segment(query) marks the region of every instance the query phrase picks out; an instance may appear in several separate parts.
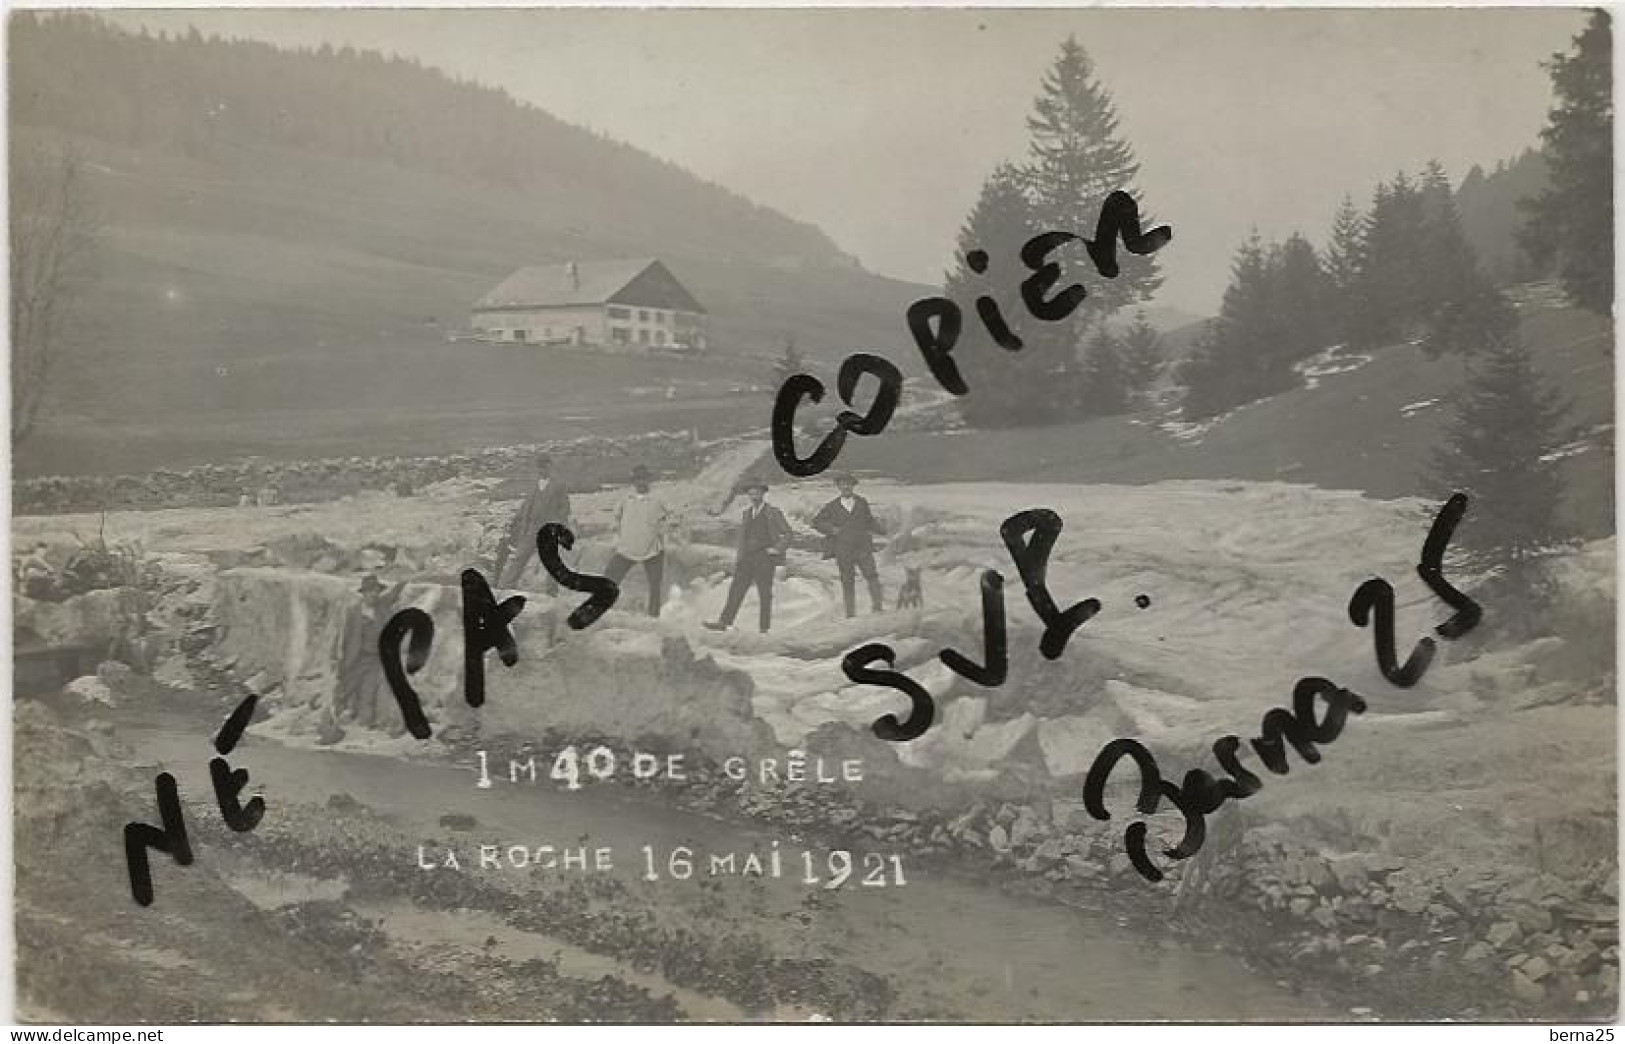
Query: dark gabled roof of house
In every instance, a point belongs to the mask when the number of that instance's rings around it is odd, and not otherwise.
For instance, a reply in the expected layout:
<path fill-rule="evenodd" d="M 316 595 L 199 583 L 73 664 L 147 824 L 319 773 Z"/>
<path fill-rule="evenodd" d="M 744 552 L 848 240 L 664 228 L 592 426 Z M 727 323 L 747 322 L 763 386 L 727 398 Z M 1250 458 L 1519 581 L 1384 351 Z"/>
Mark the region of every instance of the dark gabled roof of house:
<path fill-rule="evenodd" d="M 604 304 L 650 267 L 659 263 L 655 258 L 570 262 L 521 268 L 510 275 L 475 304 L 475 310 L 522 307 L 552 307 Z M 575 271 L 573 279 L 570 270 L 573 264 Z"/>

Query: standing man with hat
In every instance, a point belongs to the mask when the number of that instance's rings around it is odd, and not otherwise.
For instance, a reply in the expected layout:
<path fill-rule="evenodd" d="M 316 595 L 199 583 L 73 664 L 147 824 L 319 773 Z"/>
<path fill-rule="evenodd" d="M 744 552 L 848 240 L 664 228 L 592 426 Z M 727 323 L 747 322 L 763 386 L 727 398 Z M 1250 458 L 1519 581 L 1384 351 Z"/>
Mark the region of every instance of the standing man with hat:
<path fill-rule="evenodd" d="M 777 568 L 784 560 L 793 533 L 781 510 L 765 501 L 768 485 L 763 480 L 752 480 L 743 487 L 751 499 L 742 517 L 735 567 L 725 605 L 719 620 L 706 622 L 704 626 L 712 630 L 724 630 L 732 626 L 749 588 L 754 585 L 758 591 L 760 632 L 766 633 L 770 630 L 773 584 Z"/>
<path fill-rule="evenodd" d="M 634 489 L 621 504 L 617 518 L 617 535 L 614 551 L 605 571 L 605 577 L 619 584 L 634 563 L 642 563 L 649 590 L 647 610 L 649 616 L 658 617 L 661 604 L 665 532 L 669 517 L 665 507 L 650 495 L 650 472 L 641 463 L 632 469 L 631 478 Z"/>
<path fill-rule="evenodd" d="M 498 588 L 510 589 L 516 588 L 531 560 L 536 557 L 536 536 L 541 527 L 550 522 L 568 524 L 571 510 L 569 495 L 562 484 L 551 476 L 551 459 L 545 454 L 536 459 L 537 478 L 510 527 L 503 544 L 499 547 L 494 564 Z M 558 583 L 548 574 L 545 589 L 549 595 L 558 593 Z"/>
<path fill-rule="evenodd" d="M 334 701 L 357 726 L 387 730 L 392 737 L 404 732 L 404 722 L 383 671 L 378 652 L 379 633 L 400 603 L 406 583 L 400 582 L 387 586 L 369 569 L 359 583 L 360 602 L 346 609 L 341 631 L 338 677 L 340 691 Z"/>
<path fill-rule="evenodd" d="M 847 618 L 855 617 L 855 573 L 861 573 L 867 585 L 872 612 L 883 612 L 883 595 L 875 561 L 872 536 L 881 531 L 867 500 L 855 493 L 856 478 L 848 472 L 839 472 L 833 477 L 839 495 L 823 506 L 812 520 L 811 526 L 825 537 L 825 557 L 834 559 L 838 567 Z"/>

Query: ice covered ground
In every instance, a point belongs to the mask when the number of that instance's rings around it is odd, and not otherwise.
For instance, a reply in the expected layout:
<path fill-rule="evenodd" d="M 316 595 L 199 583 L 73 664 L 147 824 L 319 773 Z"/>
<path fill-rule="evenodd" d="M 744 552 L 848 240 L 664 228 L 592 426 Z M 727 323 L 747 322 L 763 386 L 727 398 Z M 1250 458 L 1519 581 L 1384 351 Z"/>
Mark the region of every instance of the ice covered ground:
<path fill-rule="evenodd" d="M 845 620 L 833 566 L 810 550 L 795 550 L 778 585 L 773 633 L 755 634 L 755 596 L 747 599 L 736 630 L 717 635 L 700 626 L 721 608 L 738 502 L 717 519 L 707 511 L 756 457 L 743 449 L 697 483 L 656 489 L 692 516 L 675 590 L 658 622 L 642 616 L 638 573 L 622 606 L 539 662 L 493 674 L 485 717 L 522 729 L 524 713 L 557 723 L 559 706 L 581 704 L 580 721 L 648 730 L 699 730 L 723 743 L 796 746 L 832 723 L 860 737 L 879 714 L 906 712 L 906 700 L 892 690 L 849 683 L 839 659 L 862 643 L 882 640 L 897 649 L 897 664 L 937 696 L 939 721 L 922 739 L 894 748 L 902 763 L 960 784 L 997 780 L 1019 767 L 1068 790 L 1107 740 L 1139 737 L 1174 771 L 1195 765 L 1219 735 L 1254 736 L 1265 711 L 1288 704 L 1296 680 L 1319 675 L 1361 693 L 1370 705 L 1320 763 L 1268 784 L 1280 807 L 1318 815 L 1330 809 L 1420 835 L 1441 817 L 1475 825 L 1463 843 L 1501 845 L 1528 819 L 1573 820 L 1582 793 L 1609 809 L 1614 735 L 1611 646 L 1589 632 L 1507 647 L 1445 642 L 1422 683 L 1402 691 L 1377 672 L 1371 633 L 1349 622 L 1348 599 L 1361 581 L 1381 575 L 1397 592 L 1402 649 L 1449 615 L 1414 575 L 1436 504 L 1273 483 L 1186 481 L 1132 487 L 979 483 L 919 486 L 866 481 L 860 489 L 903 538 L 881 555 L 888 611 Z M 176 567 L 208 573 L 241 556 L 314 532 L 335 545 L 398 544 L 407 566 L 450 581 L 483 529 L 510 511 L 471 485 L 406 498 L 372 497 L 325 505 L 110 514 L 108 539 L 133 540 Z M 271 605 L 233 638 L 234 654 L 294 690 L 274 731 L 293 742 L 311 742 L 332 680 L 332 598 L 349 598 L 347 582 L 271 566 L 232 582 Z M 1053 664 L 1038 656 L 1036 623 L 998 530 L 1011 513 L 1042 506 L 1065 521 L 1049 566 L 1049 590 L 1062 606 L 1093 596 L 1103 605 Z M 986 567 L 1005 574 L 1012 677 L 1000 689 L 983 689 L 952 674 L 935 657 L 945 644 L 981 659 L 979 576 Z M 1566 557 L 1564 585 L 1600 628 L 1613 617 L 1614 540 L 1608 538 Z M 450 691 L 457 674 L 455 594 L 443 586 L 421 596 L 445 626 L 427 676 Z M 771 495 L 799 530 L 832 492 L 825 481 L 779 484 Z M 18 518 L 14 540 L 62 540 L 69 531 L 95 532 L 94 518 Z M 617 493 L 578 496 L 577 515 L 601 544 Z M 924 609 L 890 608 L 905 566 L 921 570 Z M 528 649 L 551 601 L 535 592 L 519 640 Z M 399 743 L 352 728 L 343 745 L 393 750 Z M 1520 607 L 1485 603 L 1486 625 Z M 301 640 L 277 631 L 296 618 Z M 1523 748 L 1547 753 L 1519 761 Z"/>
<path fill-rule="evenodd" d="M 833 566 L 809 551 L 795 551 L 778 588 L 773 635 L 756 636 L 754 594 L 746 601 L 738 632 L 715 637 L 698 626 L 721 606 L 728 549 L 714 546 L 714 570 L 677 589 L 659 626 L 764 671 L 757 685 L 774 687 L 773 655 L 804 661 L 815 647 L 837 647 L 865 636 L 907 643 L 924 619 L 952 623 L 968 652 L 980 643 L 978 576 L 985 567 L 1004 572 L 1009 619 L 1017 634 L 1034 621 L 999 533 L 1000 522 L 1018 510 L 1042 507 L 1058 512 L 1064 523 L 1050 565 L 1050 588 L 1061 605 L 1095 596 L 1103 611 L 1076 634 L 1065 659 L 1109 658 L 1131 676 L 1155 677 L 1179 691 L 1177 705 L 1199 719 L 1205 704 L 1271 705 L 1303 674 L 1322 674 L 1378 697 L 1374 712 L 1449 704 L 1449 665 L 1461 657 L 1445 642 L 1433 674 L 1400 701 L 1375 672 L 1369 633 L 1350 624 L 1346 606 L 1356 584 L 1380 575 L 1396 586 L 1402 635 L 1419 635 L 1448 614 L 1415 577 L 1414 567 L 1437 505 L 1412 500 L 1390 501 L 1290 484 L 1188 481 L 1129 487 L 974 484 L 919 486 L 867 483 L 861 489 L 894 524 L 906 510 L 915 520 L 907 551 L 880 555 L 889 608 L 905 564 L 922 569 L 926 609 L 845 621 Z M 341 547 L 380 542 L 401 547 L 408 563 L 449 573 L 465 564 L 482 525 L 505 512 L 473 487 L 447 495 L 360 497 L 325 505 L 116 513 L 107 517 L 107 539 L 138 542 L 145 552 L 179 565 L 265 547 L 312 532 Z M 97 531 L 91 515 L 15 519 L 14 541 L 61 540 Z M 782 484 L 771 496 L 805 534 L 807 519 L 832 492 L 824 482 Z M 577 515 L 590 525 L 607 525 L 617 494 L 608 492 L 576 497 Z M 1612 539 L 1591 543 L 1583 555 L 1586 576 L 1612 576 Z M 693 540 L 729 541 L 738 503 Z M 693 507 L 715 491 L 685 487 L 672 498 Z M 1037 651 L 1013 640 L 1011 658 L 1037 660 Z M 1486 604 L 1487 619 L 1513 608 Z M 616 612 L 605 624 L 637 625 Z M 831 684 L 840 685 L 837 664 L 830 663 Z"/>

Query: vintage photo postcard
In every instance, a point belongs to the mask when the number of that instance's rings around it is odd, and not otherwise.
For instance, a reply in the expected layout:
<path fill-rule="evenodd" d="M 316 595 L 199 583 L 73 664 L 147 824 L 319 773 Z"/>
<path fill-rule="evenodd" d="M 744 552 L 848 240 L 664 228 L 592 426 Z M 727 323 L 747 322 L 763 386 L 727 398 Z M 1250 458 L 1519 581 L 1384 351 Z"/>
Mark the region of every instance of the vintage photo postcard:
<path fill-rule="evenodd" d="M 623 1023 L 1606 1022 L 1619 1007 L 1611 16 L 1600 9 L 13 10 L 8 16 L 15 1017 L 29 1023 Z"/>

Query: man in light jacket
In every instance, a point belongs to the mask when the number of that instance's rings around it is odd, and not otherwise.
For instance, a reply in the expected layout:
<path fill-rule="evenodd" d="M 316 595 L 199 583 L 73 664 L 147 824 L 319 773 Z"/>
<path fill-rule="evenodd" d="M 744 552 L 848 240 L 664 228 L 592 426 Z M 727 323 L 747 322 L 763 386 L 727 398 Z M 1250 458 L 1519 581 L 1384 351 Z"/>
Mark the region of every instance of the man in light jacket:
<path fill-rule="evenodd" d="M 622 502 L 617 515 L 617 536 L 614 551 L 605 571 L 605 576 L 619 584 L 634 564 L 642 563 L 649 590 L 647 610 L 649 616 L 658 618 L 661 601 L 666 529 L 669 520 L 666 508 L 650 494 L 650 472 L 642 464 L 632 469 L 633 491 Z"/>

